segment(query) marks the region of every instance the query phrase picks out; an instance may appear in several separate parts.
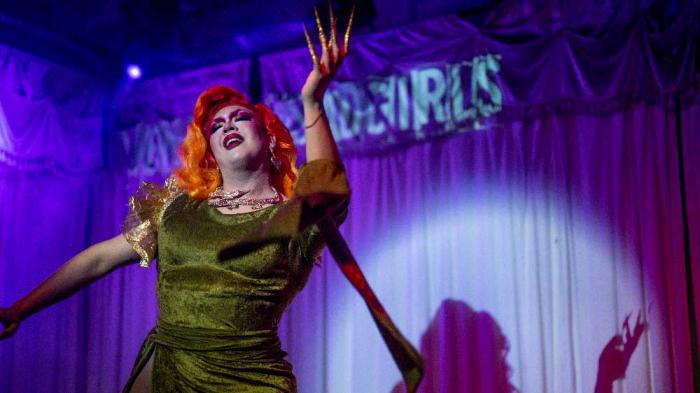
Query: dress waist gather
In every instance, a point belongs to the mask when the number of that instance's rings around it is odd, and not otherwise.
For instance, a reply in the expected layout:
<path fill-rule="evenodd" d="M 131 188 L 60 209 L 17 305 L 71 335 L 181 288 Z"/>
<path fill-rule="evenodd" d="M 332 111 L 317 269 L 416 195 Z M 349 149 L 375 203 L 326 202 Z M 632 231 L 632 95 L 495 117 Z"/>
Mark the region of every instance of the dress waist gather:
<path fill-rule="evenodd" d="M 247 331 L 178 325 L 159 320 L 147 336 L 142 345 L 130 376 L 122 392 L 126 393 L 130 391 L 139 374 L 157 349 L 158 355 L 153 359 L 153 392 L 179 391 L 186 386 L 194 386 L 205 378 L 210 382 L 209 388 L 200 391 L 207 392 L 240 391 L 244 389 L 274 386 L 280 392 L 296 392 L 296 384 L 291 365 L 284 359 L 286 352 L 282 351 L 276 329 Z"/>
<path fill-rule="evenodd" d="M 152 340 L 157 343 L 171 348 L 192 351 L 210 351 L 237 350 L 248 352 L 264 351 L 269 353 L 270 350 L 276 351 L 280 350 L 280 341 L 276 330 L 241 331 L 230 329 L 218 329 L 177 325 L 160 320 L 152 332 Z"/>

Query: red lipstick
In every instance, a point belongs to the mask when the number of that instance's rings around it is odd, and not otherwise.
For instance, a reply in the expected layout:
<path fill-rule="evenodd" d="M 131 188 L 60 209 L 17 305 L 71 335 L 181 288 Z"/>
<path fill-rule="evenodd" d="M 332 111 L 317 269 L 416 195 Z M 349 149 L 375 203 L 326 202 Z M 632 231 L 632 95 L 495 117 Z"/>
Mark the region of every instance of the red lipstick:
<path fill-rule="evenodd" d="M 236 147 L 243 142 L 244 138 L 239 134 L 234 132 L 231 133 L 226 135 L 223 140 L 223 145 L 225 149 L 230 150 Z"/>

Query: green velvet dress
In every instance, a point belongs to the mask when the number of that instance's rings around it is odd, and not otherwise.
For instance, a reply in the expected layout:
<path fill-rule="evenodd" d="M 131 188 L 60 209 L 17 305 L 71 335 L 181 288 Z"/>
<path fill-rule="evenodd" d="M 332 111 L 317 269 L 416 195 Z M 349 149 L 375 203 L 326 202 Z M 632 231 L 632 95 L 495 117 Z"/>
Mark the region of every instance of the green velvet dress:
<path fill-rule="evenodd" d="M 142 257 L 142 266 L 148 266 L 157 255 L 157 278 L 156 289 L 159 312 L 156 326 L 145 339 L 124 390 L 128 392 L 142 369 L 153 355 L 151 392 L 297 392 L 296 380 L 281 348 L 277 333 L 278 324 L 286 307 L 305 284 L 324 245 L 322 237 L 316 225 L 294 228 L 273 228 L 272 232 L 290 235 L 274 236 L 252 243 L 238 243 L 262 231 L 266 222 L 290 200 L 249 213 L 223 214 L 205 201 L 200 202 L 183 193 L 170 180 L 162 187 L 144 182 L 130 201 L 131 210 L 124 226 L 125 237 Z M 323 210 L 330 208 L 337 225 L 343 222 L 347 212 L 349 191 L 342 163 L 326 160 L 314 160 L 301 167 L 294 196 L 325 195 Z M 319 209 L 300 204 L 298 215 L 304 216 Z M 297 220 L 274 220 L 276 226 L 298 225 Z"/>

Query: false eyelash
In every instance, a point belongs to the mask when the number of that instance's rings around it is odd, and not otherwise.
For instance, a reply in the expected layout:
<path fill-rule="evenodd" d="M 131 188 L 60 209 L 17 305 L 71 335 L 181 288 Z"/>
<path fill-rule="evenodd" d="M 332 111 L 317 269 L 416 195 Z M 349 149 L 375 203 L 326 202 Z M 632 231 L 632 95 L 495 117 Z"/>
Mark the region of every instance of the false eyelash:
<path fill-rule="evenodd" d="M 235 118 L 235 121 L 244 120 L 252 120 L 253 116 L 249 114 L 242 114 L 244 115 L 240 115 Z M 210 132 L 212 134 L 217 131 L 222 127 L 221 123 L 217 123 L 211 127 Z"/>

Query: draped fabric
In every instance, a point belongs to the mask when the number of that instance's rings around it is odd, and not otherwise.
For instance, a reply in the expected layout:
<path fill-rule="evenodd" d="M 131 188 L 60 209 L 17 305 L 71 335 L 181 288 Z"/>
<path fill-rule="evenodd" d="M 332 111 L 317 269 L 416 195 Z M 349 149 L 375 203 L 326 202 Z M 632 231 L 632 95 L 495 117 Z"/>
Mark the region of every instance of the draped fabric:
<path fill-rule="evenodd" d="M 369 280 L 397 325 L 420 350 L 426 361 L 426 378 L 420 392 L 507 392 L 509 384 L 523 392 L 593 391 L 599 369 L 599 358 L 609 340 L 621 331 L 626 314 L 632 313 L 632 329 L 638 310 L 646 311 L 649 325 L 631 358 L 624 381 L 616 384 L 625 392 L 686 392 L 692 389 L 688 314 L 674 114 L 654 107 L 641 106 L 610 116 L 554 116 L 540 120 L 515 122 L 487 132 L 466 134 L 377 157 L 345 160 L 355 200 L 343 231 Z M 286 342 L 300 385 L 310 392 L 391 392 L 401 380 L 362 303 L 329 259 L 325 259 L 321 274 L 315 275 L 288 313 Z M 685 111 L 687 116 L 700 116 L 700 105 Z M 697 138 L 686 142 L 685 149 L 697 151 Z M 603 371 L 621 366 L 614 362 L 602 364 Z M 697 228 L 697 215 L 689 218 Z"/>
<path fill-rule="evenodd" d="M 606 384 L 628 392 L 682 392 L 692 390 L 690 326 L 686 277 L 690 274 L 697 284 L 698 258 L 685 259 L 685 250 L 697 243 L 697 100 L 697 76 L 692 72 L 697 49 L 697 8 L 687 9 L 664 25 L 653 9 L 633 6 L 606 9 L 600 18 L 582 1 L 553 15 L 544 10 L 512 3 L 489 17 L 480 31 L 455 16 L 359 38 L 325 101 L 336 137 L 344 151 L 356 201 L 344 232 L 388 312 L 427 359 L 423 392 L 591 391 Z M 400 380 L 363 307 L 334 266 L 325 264 L 324 274 L 316 277 L 288 314 L 289 351 L 295 364 L 304 364 L 298 380 L 311 391 L 402 391 Z M 310 60 L 303 48 L 261 58 L 264 97 L 292 124 L 300 124 L 300 104 L 291 98 Z M 626 320 L 633 332 L 638 310 L 648 321 L 648 330 L 640 336 L 628 364 L 615 356 L 623 350 L 611 344 Z M 473 74 L 483 56 L 491 56 L 484 89 L 452 81 L 451 65 L 469 63 Z M 454 119 L 470 96 L 478 122 L 461 124 Z M 477 105 L 482 98 L 492 105 L 487 117 Z M 690 239 L 684 240 L 684 216 L 690 228 Z M 683 104 L 679 119 L 674 104 Z M 401 80 L 410 80 L 402 94 Z M 680 164 L 685 170 L 682 190 Z M 686 153 L 680 163 L 679 146 Z"/>
<path fill-rule="evenodd" d="M 700 100 L 697 96 L 694 102 L 680 112 L 680 120 L 682 140 L 682 153 L 684 161 L 683 169 L 684 173 L 688 228 L 688 240 L 687 244 L 692 264 L 691 271 L 685 274 L 691 274 L 696 319 L 700 314 L 700 188 L 700 131 L 700 114 L 697 109 L 700 105 Z M 696 324 L 698 337 L 700 337 L 700 325 Z"/>
<path fill-rule="evenodd" d="M 27 319 L 13 338 L 0 342 L 0 378 L 3 382 L 3 392 L 103 392 L 116 391 L 126 379 L 141 342 L 154 320 L 156 312 L 152 289 L 153 275 L 134 265 L 116 271 L 66 300 Z M 124 187 L 110 177 L 100 178 L 71 177 L 55 173 L 31 174 L 1 170 L 0 187 L 3 197 L 0 212 L 0 304 L 7 306 L 24 295 L 73 256 L 93 243 L 107 239 L 119 233 L 119 225 L 126 213 L 128 195 Z"/>
<path fill-rule="evenodd" d="M 174 75 L 168 75 L 137 82 L 131 81 L 122 85 L 115 103 L 118 115 L 116 121 L 118 129 L 132 127 L 141 123 L 147 124 L 169 119 L 180 118 L 191 119 L 195 102 L 200 93 L 208 87 L 220 84 L 228 85 L 243 91 L 247 89 L 248 84 L 250 60 L 244 59 L 228 63 L 185 72 Z"/>
<path fill-rule="evenodd" d="M 608 118 L 557 117 L 546 121 L 515 123 L 509 129 L 462 135 L 379 157 L 345 159 L 353 200 L 343 231 L 375 291 L 403 333 L 427 356 L 428 371 L 426 382 L 442 380 L 446 387 L 427 391 L 459 391 L 456 386 L 471 386 L 459 375 L 507 375 L 496 369 L 507 338 L 509 381 L 521 391 L 591 391 L 598 369 L 597 360 L 606 342 L 620 330 L 625 315 L 649 304 L 650 327 L 630 361 L 623 391 L 690 391 L 690 365 L 675 132 L 672 114 L 654 107 L 642 107 Z M 139 345 L 155 318 L 150 272 L 133 266 L 116 272 L 76 296 L 25 321 L 18 335 L 0 344 L 3 379 L 13 391 L 116 391 L 128 374 Z M 2 301 L 15 300 L 85 245 L 113 234 L 126 211 L 127 194 L 118 188 L 52 176 L 25 178 L 3 174 L 2 190 L 12 189 L 14 197 L 4 196 L 2 207 Z M 280 332 L 302 392 L 389 392 L 401 378 L 359 298 L 324 252 L 323 261 L 282 322 Z M 697 165 L 698 139 L 688 132 L 684 143 L 691 226 L 694 240 L 698 234 L 697 207 Z M 487 348 L 464 347 L 477 331 L 489 337 Z M 700 104 L 685 109 L 683 119 L 699 118 Z M 485 355 L 494 361 L 476 364 Z"/>
<path fill-rule="evenodd" d="M 353 38 L 353 51 L 329 93 L 328 110 L 341 148 L 353 198 L 342 231 L 375 292 L 396 324 L 427 360 L 422 392 L 591 392 L 601 379 L 620 392 L 692 392 L 688 276 L 693 284 L 696 316 L 700 312 L 700 102 L 697 96 L 697 7 L 669 16 L 657 14 L 654 9 L 615 1 L 600 9 L 580 0 L 567 6 L 539 7 L 541 1 L 505 2 L 479 30 L 455 16 Z M 87 245 L 116 235 L 138 178 L 162 180 L 174 163 L 174 147 L 185 130 L 177 119 L 191 109 L 199 78 L 144 81 L 107 92 L 98 81 L 9 48 L 0 47 L 0 306 L 12 303 Z M 0 379 L 11 392 L 117 392 L 126 380 L 139 348 L 155 321 L 154 272 L 133 265 L 117 271 L 66 300 L 26 320 L 12 340 L 0 342 Z M 401 392 L 400 376 L 363 303 L 325 252 L 317 268 L 280 323 L 280 335 L 301 392 Z M 297 136 L 302 136 L 296 94 L 311 64 L 301 43 L 299 49 L 260 58 L 263 95 Z M 500 55 L 498 73 L 485 66 L 487 83 L 472 97 L 468 66 L 462 75 L 463 113 L 483 102 L 476 122 L 450 123 L 435 116 L 449 102 L 435 91 L 438 70 L 489 54 Z M 402 97 L 397 86 L 394 123 L 375 114 L 388 110 L 371 81 L 411 76 L 418 75 L 426 94 L 409 95 L 407 124 L 398 110 Z M 627 314 L 633 331 L 638 309 L 649 321 L 627 363 L 611 339 L 622 332 Z M 245 91 L 247 72 L 242 70 L 230 83 Z M 142 99 L 154 91 L 173 100 Z M 495 95 L 493 85 L 502 93 L 499 112 Z"/>
<path fill-rule="evenodd" d="M 131 179 L 159 182 L 169 175 L 171 170 L 179 164 L 177 149 L 185 135 L 187 124 L 192 120 L 193 110 L 197 98 L 206 88 L 216 85 L 227 85 L 243 91 L 247 90 L 250 60 L 244 59 L 229 63 L 137 82 L 129 81 L 119 85 L 112 96 L 112 109 L 108 116 L 111 168 L 116 171 L 125 171 Z"/>
<path fill-rule="evenodd" d="M 71 174 L 94 172 L 103 166 L 102 125 L 102 112 L 107 90 L 105 84 L 94 78 L 88 77 L 6 46 L 0 45 L 0 129 L 0 165 L 8 165 L 19 170 L 55 170 Z"/>
<path fill-rule="evenodd" d="M 653 9 L 636 9 L 632 4 L 608 10 L 602 24 L 590 26 L 592 15 L 581 14 L 580 6 L 568 8 L 556 16 L 537 13 L 537 9 L 522 8 L 512 1 L 510 6 L 491 14 L 480 30 L 457 16 L 446 17 L 388 31 L 353 38 L 352 49 L 325 98 L 325 106 L 337 140 L 344 151 L 356 155 L 376 153 L 399 146 L 474 130 L 487 129 L 515 120 L 546 116 L 552 113 L 607 114 L 626 109 L 637 103 L 669 104 L 675 92 L 692 95 L 698 31 L 698 7 L 688 7 L 663 27 L 654 27 L 654 21 L 658 16 Z M 303 110 L 297 96 L 311 62 L 307 48 L 299 48 L 260 57 L 263 97 L 290 127 L 297 140 L 303 141 Z"/>
<path fill-rule="evenodd" d="M 110 100 L 108 89 L 100 81 L 14 49 L 0 45 L 0 306 L 6 307 L 27 293 L 74 255 L 94 243 L 116 235 L 127 212 L 128 192 L 126 173 L 112 171 L 105 144 L 104 104 Z M 0 342 L 0 378 L 3 382 L 2 392 L 116 392 L 126 379 L 141 342 L 155 319 L 155 301 L 152 290 L 154 275 L 134 265 L 115 272 L 62 302 L 26 320 L 12 339 Z"/>

